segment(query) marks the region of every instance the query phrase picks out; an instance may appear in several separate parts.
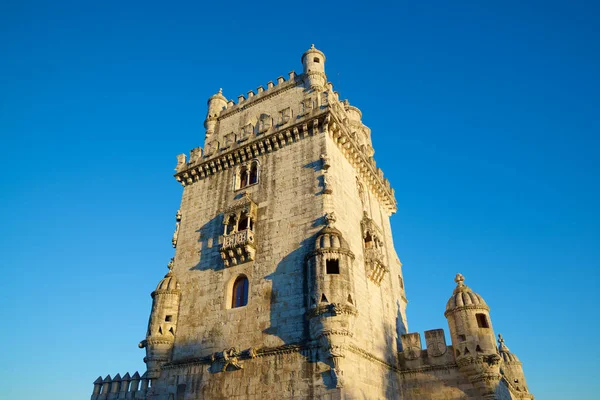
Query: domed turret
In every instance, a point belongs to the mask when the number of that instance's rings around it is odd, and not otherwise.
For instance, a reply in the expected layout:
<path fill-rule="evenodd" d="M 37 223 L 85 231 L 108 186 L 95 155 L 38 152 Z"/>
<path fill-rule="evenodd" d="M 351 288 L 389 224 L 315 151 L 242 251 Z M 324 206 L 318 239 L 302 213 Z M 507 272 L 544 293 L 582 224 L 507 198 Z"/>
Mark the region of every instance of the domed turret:
<path fill-rule="evenodd" d="M 502 335 L 498 334 L 498 352 L 503 362 L 503 366 L 501 367 L 501 371 L 505 378 L 513 388 L 519 392 L 528 393 L 527 382 L 526 384 L 525 376 L 523 371 L 522 364 L 515 354 L 513 354 L 505 344 Z"/>
<path fill-rule="evenodd" d="M 500 373 L 500 358 L 497 353 L 494 334 L 489 313 L 490 309 L 483 298 L 464 284 L 464 277 L 458 273 L 455 278 L 457 285 L 447 303 L 445 313 L 449 326 L 455 358 L 460 371 L 467 377 L 478 390 L 482 398 L 488 399 L 494 399 L 497 386 L 501 378 Z M 486 380 L 481 380 L 482 373 L 486 376 Z"/>
<path fill-rule="evenodd" d="M 310 49 L 303 54 L 301 59 L 303 66 L 304 80 L 306 88 L 321 89 L 325 88 L 325 86 L 327 79 L 325 73 L 325 62 L 326 58 L 322 51 L 315 48 L 313 43 Z"/>
<path fill-rule="evenodd" d="M 353 264 L 354 256 L 340 231 L 332 226 L 335 221 L 333 213 L 326 214 L 327 226 L 323 228 L 315 238 L 315 250 L 307 256 L 307 280 L 308 284 L 307 305 L 307 317 L 309 321 L 310 333 L 311 338 L 319 343 L 321 359 L 330 365 L 332 377 L 338 387 L 343 386 L 343 361 L 348 339 L 353 335 L 353 324 L 357 312 L 354 301 Z"/>
<path fill-rule="evenodd" d="M 173 258 L 168 266 L 169 270 L 165 277 L 158 283 L 156 290 L 151 293 L 153 300 L 152 309 L 148 325 L 146 339 L 139 343 L 139 348 L 146 348 L 146 357 L 143 359 L 147 366 L 148 374 L 149 378 L 154 379 L 158 378 L 163 364 L 169 361 L 171 356 L 177 324 L 179 304 L 181 292 L 179 284 L 173 272 Z"/>
<path fill-rule="evenodd" d="M 457 285 L 447 303 L 445 312 L 450 328 L 453 346 L 457 357 L 470 354 L 474 355 L 478 353 L 491 354 L 496 354 L 495 337 L 489 315 L 490 309 L 482 297 L 464 284 L 464 278 L 461 274 L 457 274 L 455 280 Z"/>
<path fill-rule="evenodd" d="M 207 116 L 204 125 L 206 129 L 206 136 L 208 137 L 214 133 L 218 117 L 222 110 L 224 110 L 227 106 L 227 100 L 222 94 L 222 89 L 219 89 L 219 92 L 210 97 L 208 101 L 208 107 Z"/>

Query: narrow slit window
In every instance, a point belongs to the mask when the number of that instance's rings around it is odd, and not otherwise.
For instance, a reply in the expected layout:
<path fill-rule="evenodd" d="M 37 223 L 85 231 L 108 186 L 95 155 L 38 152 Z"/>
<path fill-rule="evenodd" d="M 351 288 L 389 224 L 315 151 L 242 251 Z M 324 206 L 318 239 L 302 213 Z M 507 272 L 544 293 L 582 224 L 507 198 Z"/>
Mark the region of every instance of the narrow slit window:
<path fill-rule="evenodd" d="M 330 259 L 332 260 L 326 260 L 326 273 L 329 274 L 338 274 L 340 273 L 339 264 L 339 260 L 335 259 Z"/>
<path fill-rule="evenodd" d="M 165 322 L 171 322 L 172 320 L 172 315 L 166 315 L 165 320 Z"/>
<path fill-rule="evenodd" d="M 486 315 L 481 313 L 477 313 L 479 314 L 476 314 L 477 324 L 479 328 L 489 328 L 489 324 Z"/>

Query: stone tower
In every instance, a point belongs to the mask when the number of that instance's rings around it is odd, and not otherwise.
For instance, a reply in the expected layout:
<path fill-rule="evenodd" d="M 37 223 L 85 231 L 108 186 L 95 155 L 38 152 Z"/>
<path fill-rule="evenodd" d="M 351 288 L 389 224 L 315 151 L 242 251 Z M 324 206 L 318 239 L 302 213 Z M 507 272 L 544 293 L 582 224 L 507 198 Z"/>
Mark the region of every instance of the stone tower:
<path fill-rule="evenodd" d="M 278 79 L 238 97 L 236 102 L 226 99 L 221 90 L 209 98 L 204 145 L 178 157 L 175 178 L 184 188 L 172 243 L 176 250 L 167 274 L 152 294 L 153 302 L 146 338 L 139 345 L 146 350 L 147 373 L 96 379 L 91 400 L 118 398 L 168 400 L 236 398 L 263 399 L 305 398 L 326 399 L 428 399 L 435 395 L 442 398 L 522 398 L 527 391 L 520 362 L 503 347 L 496 348 L 488 306 L 457 277 L 458 285 L 446 309 L 453 345 L 447 346 L 442 329 L 425 332 L 427 348 L 423 350 L 419 333 L 407 334 L 406 303 L 402 266 L 394 248 L 389 217 L 396 211 L 395 193 L 375 161 L 370 129 L 362 123 L 361 110 L 340 99 L 325 75 L 325 55 L 313 46 L 302 55 L 303 74 Z"/>

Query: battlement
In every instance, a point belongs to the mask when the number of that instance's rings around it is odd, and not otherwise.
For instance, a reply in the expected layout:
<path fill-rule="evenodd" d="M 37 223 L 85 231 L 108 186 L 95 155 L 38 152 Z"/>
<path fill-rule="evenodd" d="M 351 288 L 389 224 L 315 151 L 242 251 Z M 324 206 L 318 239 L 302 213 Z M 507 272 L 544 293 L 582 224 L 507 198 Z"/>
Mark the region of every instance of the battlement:
<path fill-rule="evenodd" d="M 141 376 L 136 371 L 131 377 L 128 372 L 122 377 L 118 374 L 112 378 L 108 374 L 103 380 L 101 376 L 94 381 L 94 388 L 91 396 L 91 400 L 133 399 L 142 400 L 146 400 L 151 383 L 151 379 L 147 377 L 147 372 Z"/>
<path fill-rule="evenodd" d="M 259 103 L 267 98 L 271 97 L 285 90 L 299 85 L 303 83 L 303 74 L 298 75 L 293 71 L 289 71 L 287 81 L 283 76 L 279 76 L 276 81 L 276 84 L 272 81 L 267 82 L 266 89 L 261 85 L 256 89 L 256 93 L 252 90 L 248 91 L 247 95 L 241 94 L 237 97 L 237 103 L 232 99 L 228 100 L 226 106 L 218 116 L 218 120 L 223 119 L 235 113 Z"/>
<path fill-rule="evenodd" d="M 421 336 L 418 332 L 401 335 L 402 351 L 398 353 L 399 359 L 399 366 L 402 371 L 411 371 L 418 370 L 429 367 L 444 366 L 446 367 L 455 366 L 455 359 L 453 353 L 452 347 L 446 344 L 445 336 L 443 328 L 425 331 L 426 349 L 422 348 Z"/>

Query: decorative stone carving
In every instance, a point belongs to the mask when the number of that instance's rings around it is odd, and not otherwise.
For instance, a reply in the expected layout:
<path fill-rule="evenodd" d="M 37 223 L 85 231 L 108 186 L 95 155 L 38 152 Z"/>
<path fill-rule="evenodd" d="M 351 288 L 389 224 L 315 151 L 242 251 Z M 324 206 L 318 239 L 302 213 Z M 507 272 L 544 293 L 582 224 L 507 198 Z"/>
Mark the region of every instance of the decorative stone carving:
<path fill-rule="evenodd" d="M 248 193 L 244 193 L 242 197 L 234 202 L 224 210 L 224 217 L 223 221 L 224 227 L 224 233 L 222 237 L 222 245 L 220 251 L 221 257 L 225 266 L 235 265 L 254 260 L 256 251 L 256 245 L 254 229 L 257 213 L 257 205 L 252 200 Z"/>
<path fill-rule="evenodd" d="M 301 102 L 301 105 L 302 115 L 306 115 L 312 112 L 313 110 L 313 105 L 314 101 L 311 96 Z"/>
<path fill-rule="evenodd" d="M 282 125 L 286 124 L 290 121 L 292 117 L 292 113 L 291 108 L 287 107 L 279 112 L 279 120 L 280 125 Z"/>
<path fill-rule="evenodd" d="M 235 142 L 235 133 L 233 132 L 231 132 L 223 136 L 223 144 L 221 148 L 224 149 L 230 148 Z"/>
<path fill-rule="evenodd" d="M 415 360 L 420 357 L 421 352 L 422 348 L 420 335 L 417 331 L 417 333 L 412 333 L 401 335 L 401 341 L 403 350 L 404 358 L 407 360 Z"/>
<path fill-rule="evenodd" d="M 222 372 L 237 370 L 243 369 L 242 359 L 254 359 L 257 355 L 255 348 L 250 348 L 239 352 L 234 346 L 221 352 L 214 353 L 210 356 L 210 360 L 215 369 Z"/>
<path fill-rule="evenodd" d="M 272 124 L 272 119 L 270 115 L 268 114 L 261 114 L 258 124 L 258 133 L 261 134 L 266 132 L 271 128 Z"/>
<path fill-rule="evenodd" d="M 215 140 L 209 141 L 211 142 L 206 143 L 205 150 L 205 157 L 209 157 L 216 153 L 218 151 L 219 147 L 219 141 Z"/>
<path fill-rule="evenodd" d="M 180 210 L 178 210 L 176 214 L 176 226 L 174 234 L 173 233 L 172 244 L 173 248 L 175 248 L 177 247 L 177 243 L 182 215 Z"/>
<path fill-rule="evenodd" d="M 253 125 L 250 123 L 246 125 L 241 129 L 240 137 L 239 135 L 238 141 L 241 142 L 246 140 L 250 138 L 250 137 L 253 133 Z"/>
<path fill-rule="evenodd" d="M 330 162 L 330 158 L 326 155 L 325 154 L 321 154 L 320 157 L 320 159 L 322 163 L 322 167 L 324 170 L 328 170 L 331 166 Z"/>
<path fill-rule="evenodd" d="M 367 212 L 364 212 L 361 227 L 363 236 L 365 268 L 367 276 L 371 281 L 378 285 L 380 285 L 388 269 L 385 260 L 383 249 L 383 243 L 381 239 L 383 237 L 383 233 L 380 228 L 376 225 L 372 219 L 368 217 Z"/>
<path fill-rule="evenodd" d="M 332 194 L 333 192 L 332 187 L 328 179 L 328 176 L 325 172 L 323 175 L 323 194 Z"/>
<path fill-rule="evenodd" d="M 190 164 L 195 164 L 201 161 L 201 160 L 203 156 L 203 149 L 200 147 L 199 147 L 192 149 L 190 152 Z"/>
<path fill-rule="evenodd" d="M 177 155 L 177 164 L 175 169 L 178 173 L 184 170 L 187 166 L 186 159 L 186 155 L 184 154 L 181 154 Z"/>
<path fill-rule="evenodd" d="M 446 353 L 447 349 L 444 332 L 443 329 L 437 329 L 425 331 L 425 335 L 428 357 L 437 357 L 441 356 Z"/>
<path fill-rule="evenodd" d="M 336 221 L 336 217 L 334 212 L 330 212 L 325 214 L 326 225 L 329 227 L 333 227 L 333 226 Z"/>

